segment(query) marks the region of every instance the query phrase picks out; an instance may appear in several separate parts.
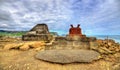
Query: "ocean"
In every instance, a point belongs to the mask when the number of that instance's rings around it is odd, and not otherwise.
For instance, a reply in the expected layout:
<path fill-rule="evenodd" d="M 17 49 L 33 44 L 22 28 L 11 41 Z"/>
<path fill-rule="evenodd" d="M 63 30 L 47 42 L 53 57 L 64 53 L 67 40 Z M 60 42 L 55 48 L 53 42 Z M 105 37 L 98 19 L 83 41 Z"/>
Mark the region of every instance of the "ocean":
<path fill-rule="evenodd" d="M 98 39 L 104 39 L 102 40 L 107 39 L 107 36 L 109 40 L 110 39 L 116 40 L 114 41 L 120 43 L 120 35 L 90 35 L 87 37 L 96 37 Z"/>

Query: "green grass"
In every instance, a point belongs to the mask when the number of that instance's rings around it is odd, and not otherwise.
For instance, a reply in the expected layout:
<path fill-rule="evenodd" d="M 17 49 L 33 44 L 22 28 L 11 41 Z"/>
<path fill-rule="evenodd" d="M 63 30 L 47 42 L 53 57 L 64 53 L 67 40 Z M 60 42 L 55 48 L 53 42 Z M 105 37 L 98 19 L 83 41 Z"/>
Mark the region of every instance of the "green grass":
<path fill-rule="evenodd" d="M 0 36 L 16 36 L 14 37 L 18 36 L 21 36 L 25 34 L 27 32 L 0 32 Z"/>
<path fill-rule="evenodd" d="M 19 32 L 0 32 L 0 36 L 5 36 L 16 37 L 20 37 L 25 34 L 26 34 L 27 31 L 21 31 Z M 55 32 L 49 32 L 53 35 L 57 36 L 59 35 Z"/>

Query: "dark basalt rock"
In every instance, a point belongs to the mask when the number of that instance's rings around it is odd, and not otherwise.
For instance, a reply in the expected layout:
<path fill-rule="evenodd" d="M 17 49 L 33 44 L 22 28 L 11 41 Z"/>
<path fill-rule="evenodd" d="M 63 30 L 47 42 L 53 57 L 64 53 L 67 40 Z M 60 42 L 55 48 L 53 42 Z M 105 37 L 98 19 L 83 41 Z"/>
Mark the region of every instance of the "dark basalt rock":
<path fill-rule="evenodd" d="M 64 64 L 68 63 L 79 62 L 91 62 L 95 60 L 98 60 L 100 58 L 100 54 L 97 52 L 90 50 L 45 50 L 47 51 L 42 51 L 38 53 L 35 57 L 35 58 L 46 61 L 51 62 Z"/>

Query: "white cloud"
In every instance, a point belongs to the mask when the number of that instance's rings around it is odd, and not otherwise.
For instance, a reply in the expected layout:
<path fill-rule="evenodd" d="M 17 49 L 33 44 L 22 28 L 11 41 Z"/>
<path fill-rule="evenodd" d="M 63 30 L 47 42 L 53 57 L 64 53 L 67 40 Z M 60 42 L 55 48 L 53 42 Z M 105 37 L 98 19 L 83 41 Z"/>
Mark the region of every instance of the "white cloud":
<path fill-rule="evenodd" d="M 93 19 L 97 21 L 94 22 L 98 23 L 96 22 L 103 22 L 105 20 L 109 20 L 115 18 L 120 15 L 119 10 L 120 12 L 119 7 L 119 5 L 118 7 L 115 1 L 116 0 L 107 0 L 107 2 L 105 2 L 105 3 L 101 5 L 100 9 L 97 11 L 96 12 L 93 16 L 96 17 Z"/>
<path fill-rule="evenodd" d="M 2 4 L 1 9 L 4 11 L 9 12 L 10 15 L 13 20 L 11 23 L 10 22 L 5 24 L 9 24 L 14 24 L 15 26 L 20 25 L 20 27 L 23 27 L 22 25 L 27 26 L 28 28 L 27 24 L 28 26 L 28 23 L 34 25 L 38 23 L 45 22 L 43 23 L 49 22 L 47 23 L 52 23 L 52 22 L 56 24 L 57 24 L 57 22 L 65 20 L 63 21 L 69 21 L 71 17 L 72 12 L 73 11 L 69 10 L 68 6 L 69 8 L 69 3 L 66 2 L 62 0 L 22 0 L 18 1 L 14 0 L 7 1 L 7 0 Z M 23 28 L 19 29 L 21 30 Z M 47 20 L 49 21 L 46 21 Z"/>
<path fill-rule="evenodd" d="M 64 33 L 68 31 L 70 23 L 71 24 L 81 24 L 82 27 L 85 32 L 89 34 L 92 31 L 96 30 L 96 29 L 101 31 L 107 30 L 106 28 L 111 28 L 113 28 L 108 25 L 113 25 L 107 23 L 111 21 L 116 21 L 117 18 L 118 22 L 110 22 L 118 25 L 120 16 L 120 9 L 119 4 L 120 6 L 120 1 L 118 0 L 0 0 L 0 24 L 7 24 L 9 27 L 2 26 L 2 27 L 7 29 L 22 30 L 28 30 L 36 24 L 39 23 L 46 23 L 49 25 L 49 29 L 57 31 L 59 31 L 61 34 L 63 30 L 63 34 Z M 107 24 L 107 27 L 105 28 L 102 27 L 104 25 L 100 25 L 104 23 L 106 26 Z M 118 26 L 117 28 L 119 28 Z"/>
<path fill-rule="evenodd" d="M 6 24 L 1 24 L 0 27 L 10 27 Z"/>

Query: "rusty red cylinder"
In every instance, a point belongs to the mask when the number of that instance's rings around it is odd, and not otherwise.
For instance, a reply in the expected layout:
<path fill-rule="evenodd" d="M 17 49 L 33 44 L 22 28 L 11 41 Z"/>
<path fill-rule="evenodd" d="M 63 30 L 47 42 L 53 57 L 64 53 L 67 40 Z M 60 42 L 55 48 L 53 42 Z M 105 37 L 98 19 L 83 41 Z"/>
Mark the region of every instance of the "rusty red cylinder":
<path fill-rule="evenodd" d="M 71 25 L 71 28 L 69 30 L 69 35 L 82 35 L 81 28 L 79 26 L 81 25 L 76 26 L 78 27 L 73 27 L 73 25 Z"/>

